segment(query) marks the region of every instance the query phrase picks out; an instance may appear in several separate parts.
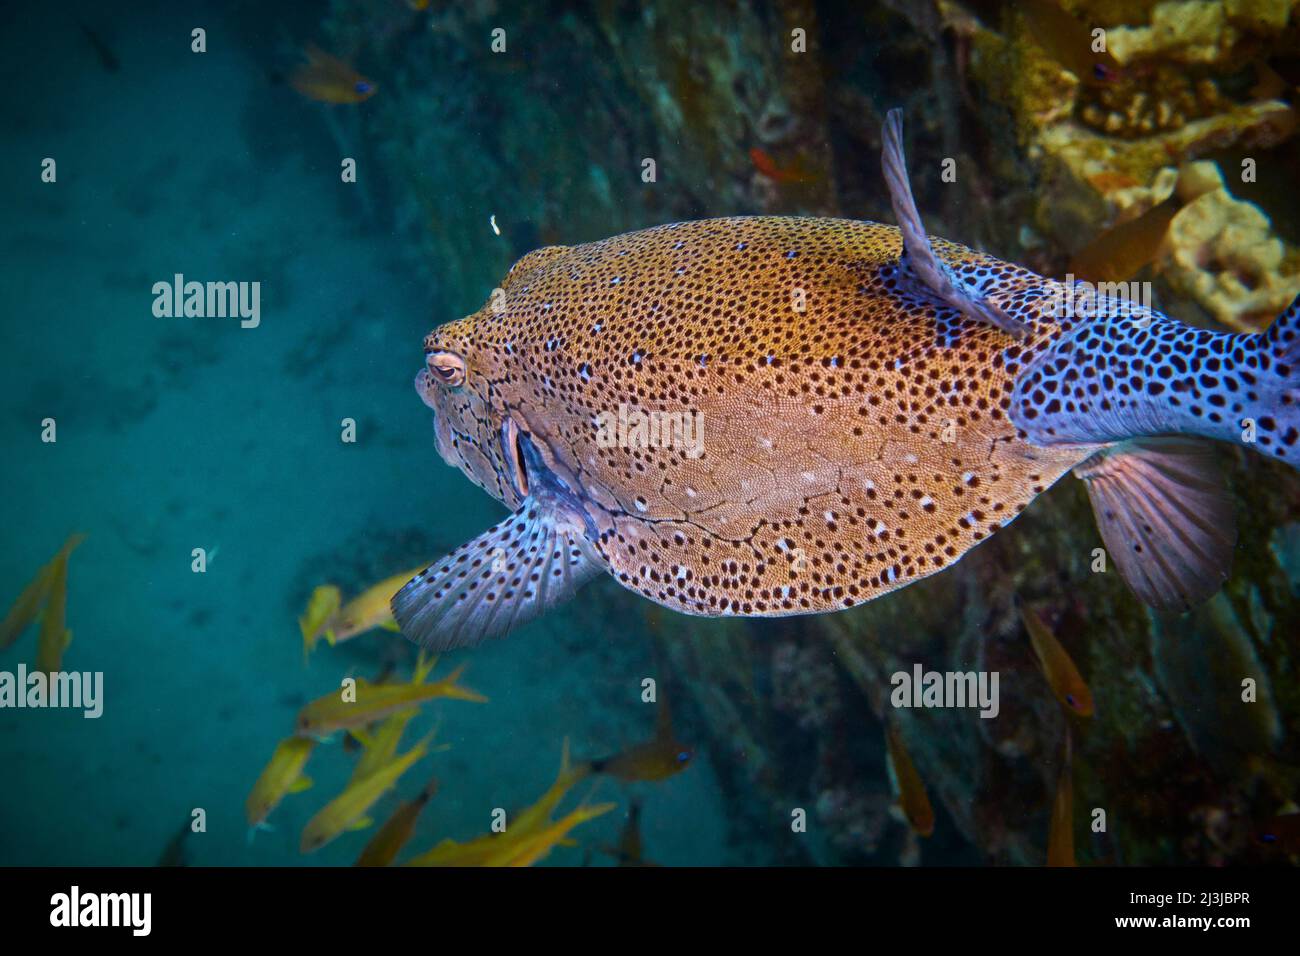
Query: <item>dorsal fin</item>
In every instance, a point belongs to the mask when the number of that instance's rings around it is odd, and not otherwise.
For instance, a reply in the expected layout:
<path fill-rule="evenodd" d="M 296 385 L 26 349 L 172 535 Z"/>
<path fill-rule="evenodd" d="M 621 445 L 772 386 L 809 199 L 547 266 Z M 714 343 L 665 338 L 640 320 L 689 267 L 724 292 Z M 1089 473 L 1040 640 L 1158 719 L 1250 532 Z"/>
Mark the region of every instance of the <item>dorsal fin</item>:
<path fill-rule="evenodd" d="M 1009 334 L 1019 336 L 1026 331 L 1024 324 L 1005 313 L 986 297 L 967 286 L 950 267 L 938 258 L 927 236 L 913 197 L 907 172 L 902 139 L 902 110 L 894 109 L 888 112 L 883 130 L 882 165 L 892 204 L 904 244 L 903 263 L 928 293 L 975 321 L 991 324 Z"/>

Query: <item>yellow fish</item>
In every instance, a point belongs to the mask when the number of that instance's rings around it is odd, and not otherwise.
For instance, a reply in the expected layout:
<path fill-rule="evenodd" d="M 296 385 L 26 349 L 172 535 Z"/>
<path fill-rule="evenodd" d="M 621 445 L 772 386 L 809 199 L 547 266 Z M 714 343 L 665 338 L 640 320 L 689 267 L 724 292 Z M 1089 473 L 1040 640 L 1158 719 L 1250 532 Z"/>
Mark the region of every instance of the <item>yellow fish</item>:
<path fill-rule="evenodd" d="M 567 738 L 563 741 L 561 764 L 555 780 L 536 803 L 518 814 L 513 824 L 508 826 L 517 836 L 534 831 L 550 818 L 553 811 L 572 788 L 590 773 L 589 766 L 580 764 L 575 766 L 570 762 L 569 743 Z"/>
<path fill-rule="evenodd" d="M 42 638 L 38 646 L 38 655 L 36 661 L 36 669 L 48 674 L 60 671 L 63 655 L 73 640 L 73 631 L 65 628 L 60 636 L 56 630 L 42 628 Z"/>
<path fill-rule="evenodd" d="M 407 770 L 426 755 L 429 737 L 427 737 L 405 754 L 396 757 L 366 777 L 351 783 L 341 793 L 322 808 L 306 825 L 300 839 L 300 852 L 305 854 L 319 849 L 347 830 L 363 829 L 372 822 L 366 815 L 370 809 L 388 790 L 392 788 Z"/>
<path fill-rule="evenodd" d="M 446 838 L 431 849 L 409 861 L 408 866 L 486 866 L 489 860 L 500 859 L 506 854 L 505 847 L 517 847 L 528 837 L 542 830 L 551 823 L 551 815 L 567 793 L 589 773 L 589 764 L 571 765 L 568 740 L 563 743 L 561 765 L 554 782 L 535 803 L 508 821 L 503 833 L 487 833 L 464 843 Z"/>
<path fill-rule="evenodd" d="M 409 707 L 386 718 L 372 731 L 356 729 L 349 732 L 363 745 L 363 750 L 354 768 L 352 780 L 355 781 L 370 774 L 391 760 L 397 749 L 406 726 L 418 712 L 418 707 Z"/>
<path fill-rule="evenodd" d="M 1124 68 L 1106 49 L 1093 50 L 1097 44 L 1089 27 L 1061 8 L 1055 0 L 1021 0 L 1017 5 L 1029 28 L 1028 32 L 1044 49 L 1048 54 L 1084 84 L 1094 86 L 1106 86 L 1125 76 Z"/>
<path fill-rule="evenodd" d="M 345 604 L 327 625 L 326 636 L 331 644 L 339 643 L 377 628 L 397 630 L 390 608 L 391 599 L 397 592 L 419 569 L 402 572 L 375 584 Z"/>
<path fill-rule="evenodd" d="M 608 802 L 589 806 L 584 804 L 574 809 L 557 821 L 551 822 L 539 829 L 498 847 L 488 855 L 482 865 L 492 867 L 499 866 L 522 867 L 531 866 L 543 859 L 557 846 L 568 842 L 568 835 L 573 829 L 614 809 L 618 804 Z"/>
<path fill-rule="evenodd" d="M 1028 607 L 1020 605 L 1020 613 L 1043 673 L 1053 693 L 1062 704 L 1072 712 L 1082 717 L 1091 717 L 1094 712 L 1094 705 L 1090 690 L 1067 653 L 1039 615 Z"/>
<path fill-rule="evenodd" d="M 457 683 L 466 666 L 462 664 L 444 679 L 428 684 L 422 683 L 434 661 L 417 666 L 417 675 L 410 684 L 375 684 L 363 678 L 356 678 L 352 694 L 345 690 L 332 692 L 304 706 L 297 717 L 296 732 L 299 736 L 326 737 L 339 730 L 362 728 L 397 712 L 439 697 L 486 703 L 487 698 Z"/>
<path fill-rule="evenodd" d="M 1047 852 L 1047 865 L 1055 867 L 1072 867 L 1076 865 L 1073 832 L 1072 789 L 1072 747 L 1070 733 L 1067 726 L 1065 745 L 1065 756 L 1053 803 Z"/>
<path fill-rule="evenodd" d="M 1069 268 L 1077 278 L 1094 282 L 1121 282 L 1129 280 L 1144 267 L 1156 259 L 1167 237 L 1171 223 L 1182 207 L 1175 194 L 1135 218 L 1111 227 L 1073 255 Z"/>
<path fill-rule="evenodd" d="M 0 649 L 6 648 L 15 642 L 37 616 L 48 594 L 51 582 L 52 568 L 48 564 L 40 569 L 16 600 L 0 624 Z"/>
<path fill-rule="evenodd" d="M 613 857 L 619 867 L 654 867 L 658 865 L 644 859 L 643 840 L 640 827 L 642 806 L 638 800 L 634 799 L 629 804 L 626 820 L 617 847 L 602 847 L 602 851 Z"/>
<path fill-rule="evenodd" d="M 353 104 L 363 102 L 376 92 L 377 84 L 359 73 L 343 60 L 321 50 L 312 43 L 303 48 L 306 61 L 291 74 L 289 82 L 300 94 L 315 101 L 333 104 Z"/>
<path fill-rule="evenodd" d="M 436 792 L 437 784 L 436 779 L 430 781 L 416 798 L 402 803 L 364 848 L 354 865 L 362 867 L 390 866 L 399 851 L 410 839 L 421 811 Z"/>
<path fill-rule="evenodd" d="M 314 590 L 305 613 L 299 620 L 304 643 L 304 653 L 308 655 L 322 636 L 331 646 L 378 628 L 395 631 L 397 627 L 390 609 L 391 598 L 419 569 L 415 569 L 392 576 L 372 586 L 356 597 L 341 606 L 339 589 L 331 585 L 322 585 Z"/>
<path fill-rule="evenodd" d="M 408 861 L 405 865 L 419 867 L 473 867 L 485 865 L 484 861 L 489 857 L 496 842 L 505 840 L 508 833 L 496 834 L 489 833 L 462 843 L 449 838 L 441 841 L 431 849 Z"/>
<path fill-rule="evenodd" d="M 36 668 L 48 674 L 60 670 L 63 653 L 71 642 L 72 634 L 66 627 L 66 607 L 68 560 L 72 548 L 66 547 L 55 560 L 50 575 L 50 585 L 46 606 L 42 612 L 38 638 Z"/>
<path fill-rule="evenodd" d="M 303 615 L 299 617 L 299 625 L 304 645 L 304 657 L 309 655 L 325 630 L 327 624 L 339 609 L 341 602 L 341 593 L 338 587 L 331 585 L 321 585 L 314 589 Z"/>
<path fill-rule="evenodd" d="M 643 781 L 661 781 L 684 770 L 693 757 L 693 750 L 676 740 L 672 727 L 668 704 L 665 699 L 659 706 L 656 733 L 652 739 L 636 745 L 621 753 L 609 757 L 591 761 L 591 768 L 594 773 L 609 775 L 626 782 Z"/>
<path fill-rule="evenodd" d="M 71 553 L 85 538 L 85 534 L 72 534 L 52 560 L 43 566 L 21 593 L 0 624 L 0 650 L 13 644 L 37 616 L 50 594 L 60 567 L 66 575 L 66 563 Z"/>
<path fill-rule="evenodd" d="M 888 755 L 899 794 L 899 804 L 911 827 L 919 836 L 928 837 L 932 835 L 934 827 L 934 813 L 923 783 L 896 728 L 886 721 L 886 738 Z"/>
<path fill-rule="evenodd" d="M 316 744 L 314 740 L 295 736 L 284 739 L 277 746 L 270 760 L 255 783 L 246 801 L 246 816 L 251 827 L 264 829 L 264 821 L 286 795 L 308 789 L 313 783 L 302 772 Z"/>
<path fill-rule="evenodd" d="M 899 227 L 829 218 L 753 217 L 674 223 L 577 246 L 539 248 L 515 263 L 489 304 L 426 335 L 415 390 L 433 411 L 435 442 L 442 457 L 515 513 L 418 574 L 392 600 L 393 613 L 406 637 L 428 649 L 462 647 L 505 634 L 572 596 L 583 583 L 603 573 L 651 601 L 690 615 L 769 617 L 831 612 L 862 604 L 946 569 L 1004 527 L 1071 469 L 1085 482 L 1107 552 L 1134 593 L 1157 609 L 1184 610 L 1216 592 L 1228 572 L 1235 541 L 1232 502 L 1200 437 L 1228 441 L 1295 465 L 1300 459 L 1300 299 L 1263 334 L 1245 336 L 1198 329 L 1114 294 L 1094 294 L 926 233 L 908 183 L 898 111 L 885 123 L 882 165 Z M 1241 420 L 1253 421 L 1256 441 L 1243 444 Z"/>

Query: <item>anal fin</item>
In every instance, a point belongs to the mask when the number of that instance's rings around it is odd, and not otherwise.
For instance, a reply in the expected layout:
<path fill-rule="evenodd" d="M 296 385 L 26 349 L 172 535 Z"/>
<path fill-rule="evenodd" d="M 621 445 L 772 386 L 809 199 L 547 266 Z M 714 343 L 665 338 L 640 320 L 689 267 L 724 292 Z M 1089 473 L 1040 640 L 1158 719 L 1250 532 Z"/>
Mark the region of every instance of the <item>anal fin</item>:
<path fill-rule="evenodd" d="M 531 497 L 510 517 L 454 551 L 413 578 L 392 599 L 392 611 L 404 636 L 427 649 L 444 650 L 473 645 L 487 638 L 501 636 L 563 601 L 605 567 L 585 539 L 580 523 Z"/>
<path fill-rule="evenodd" d="M 1025 324 L 1008 315 L 984 296 L 964 283 L 956 273 L 937 256 L 927 236 L 913 196 L 907 171 L 902 138 L 902 110 L 894 109 L 888 112 L 883 131 L 882 165 L 894 212 L 904 243 L 903 265 L 924 285 L 926 291 L 972 320 L 992 325 L 1014 336 L 1022 335 L 1026 330 Z"/>
<path fill-rule="evenodd" d="M 1203 443 L 1178 439 L 1141 439 L 1117 445 L 1089 459 L 1075 469 L 1075 474 L 1085 482 L 1104 544 L 1131 589 L 1147 604 L 1164 611 L 1185 611 L 1213 595 L 1228 577 L 1236 536 L 1234 509 L 1211 453 Z"/>

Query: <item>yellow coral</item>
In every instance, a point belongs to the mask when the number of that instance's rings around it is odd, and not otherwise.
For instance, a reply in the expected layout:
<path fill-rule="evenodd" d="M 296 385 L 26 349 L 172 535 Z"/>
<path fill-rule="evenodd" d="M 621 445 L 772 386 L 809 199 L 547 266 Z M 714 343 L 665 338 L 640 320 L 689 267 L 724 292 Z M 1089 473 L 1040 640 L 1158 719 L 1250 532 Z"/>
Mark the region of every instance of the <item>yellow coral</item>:
<path fill-rule="evenodd" d="M 1106 31 L 1111 53 L 1123 63 L 1160 57 L 1177 62 L 1211 64 L 1220 62 L 1247 33 L 1276 34 L 1286 27 L 1291 10 L 1300 5 L 1296 0 L 1165 0 L 1152 8 L 1149 26 L 1116 26 Z"/>
<path fill-rule="evenodd" d="M 1272 234 L 1269 218 L 1254 204 L 1236 199 L 1225 188 L 1218 166 L 1211 162 L 1192 163 L 1180 179 L 1179 194 L 1188 203 L 1172 221 L 1163 272 L 1175 289 L 1200 304 L 1221 324 L 1244 331 L 1257 331 L 1289 304 L 1300 288 L 1300 273 L 1288 267 L 1288 256 L 1283 242 Z"/>

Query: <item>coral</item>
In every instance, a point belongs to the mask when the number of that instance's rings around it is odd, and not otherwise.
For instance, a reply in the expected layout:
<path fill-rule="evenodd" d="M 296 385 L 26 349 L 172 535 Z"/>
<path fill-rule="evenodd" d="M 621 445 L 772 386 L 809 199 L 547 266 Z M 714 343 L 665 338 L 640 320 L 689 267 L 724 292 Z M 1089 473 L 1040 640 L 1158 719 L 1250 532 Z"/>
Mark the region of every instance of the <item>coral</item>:
<path fill-rule="evenodd" d="M 1178 69 L 1165 64 L 1157 64 L 1151 76 L 1137 88 L 1131 82 L 1119 82 L 1082 93 L 1083 99 L 1078 118 L 1086 125 L 1112 136 L 1131 138 L 1181 128 L 1191 119 L 1203 118 L 1232 107 L 1210 79 L 1196 79 Z"/>
<path fill-rule="evenodd" d="M 1217 0 L 1166 0 L 1155 5 L 1151 12 L 1149 26 L 1117 26 L 1106 31 L 1110 50 L 1123 64 L 1158 56 L 1180 64 L 1215 64 L 1224 60 L 1245 37 L 1255 33 L 1267 35 L 1281 32 L 1286 26 L 1290 10 L 1297 6 L 1294 0 L 1229 0 L 1225 3 Z"/>
<path fill-rule="evenodd" d="M 1269 150 L 1294 135 L 1297 123 L 1295 107 L 1279 100 L 1250 100 L 1221 91 L 1242 86 L 1237 78 L 1249 63 L 1288 46 L 1287 22 L 1296 0 L 1265 0 L 1225 4 L 1203 0 L 1173 0 L 1149 8 L 1107 0 L 1066 4 L 1083 21 L 1104 27 L 1108 51 L 1123 65 L 1123 73 L 1112 82 L 1085 84 L 1052 59 L 1018 16 L 1006 17 L 1006 37 L 978 23 L 964 25 L 973 45 L 972 74 L 996 100 L 1009 108 L 1026 152 L 1039 171 L 1031 241 L 1042 237 L 1070 251 L 1115 223 L 1139 214 L 1169 193 L 1171 170 L 1216 152 L 1235 149 L 1254 153 Z M 1182 218 L 1185 231 L 1225 217 L 1247 232 L 1251 247 L 1238 255 L 1244 261 L 1203 274 L 1184 263 L 1170 284 L 1220 322 L 1236 328 L 1256 328 L 1262 315 L 1274 315 L 1296 292 L 1285 262 L 1294 253 L 1258 234 L 1258 221 L 1220 195 Z"/>
<path fill-rule="evenodd" d="M 1114 138 L 1070 121 L 1039 130 L 1033 150 L 1046 174 L 1035 220 L 1040 229 L 1053 237 L 1073 237 L 1099 231 L 1105 220 L 1106 186 L 1125 183 L 1150 186 L 1162 168 L 1235 146 L 1264 149 L 1283 140 L 1293 119 L 1289 108 L 1280 103 L 1266 102 L 1239 106 L 1158 134 L 1137 139 Z"/>
<path fill-rule="evenodd" d="M 1273 234 L 1269 220 L 1256 205 L 1234 198 L 1225 187 L 1216 164 L 1202 161 L 1180 179 L 1179 194 L 1188 203 L 1172 220 L 1163 274 L 1178 293 L 1196 301 L 1220 323 L 1247 332 L 1265 327 L 1300 291 L 1300 255 L 1287 250 L 1283 242 Z"/>

